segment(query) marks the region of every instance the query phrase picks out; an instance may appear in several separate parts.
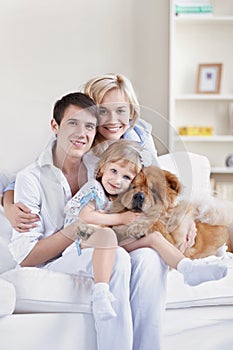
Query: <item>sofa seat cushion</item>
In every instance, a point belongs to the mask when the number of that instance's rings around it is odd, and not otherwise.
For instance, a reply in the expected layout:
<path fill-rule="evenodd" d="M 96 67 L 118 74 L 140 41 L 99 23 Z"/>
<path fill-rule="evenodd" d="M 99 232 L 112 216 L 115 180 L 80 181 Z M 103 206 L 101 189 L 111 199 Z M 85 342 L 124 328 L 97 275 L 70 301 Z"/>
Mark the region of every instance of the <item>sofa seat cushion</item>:
<path fill-rule="evenodd" d="M 16 293 L 16 298 L 15 313 L 58 312 L 72 312 L 91 313 L 91 298 L 93 287 L 93 280 L 89 277 L 65 274 L 32 267 L 25 268 L 17 268 L 6 272 L 1 275 L 1 278 L 9 282 L 14 285 Z M 177 308 L 182 308 L 198 306 L 223 305 L 233 305 L 232 280 L 233 282 L 233 254 L 228 253 L 224 259 L 215 257 L 209 257 L 205 259 L 210 263 L 214 261 L 227 263 L 229 268 L 227 276 L 219 281 L 213 281 L 193 287 L 184 284 L 182 275 L 175 270 L 169 271 L 168 276 L 167 301 L 166 309 Z"/>
<path fill-rule="evenodd" d="M 178 308 L 182 308 L 203 306 L 224 305 L 233 305 L 233 253 L 227 253 L 224 258 L 217 257 L 211 256 L 207 258 L 203 259 L 209 263 L 213 262 L 224 263 L 228 265 L 228 272 L 227 276 L 222 279 L 217 281 L 213 281 L 201 284 L 197 286 L 193 287 L 184 284 L 183 280 L 183 276 L 175 270 L 169 271 L 168 278 L 167 299 L 167 303 L 166 305 L 167 309 Z"/>
<path fill-rule="evenodd" d="M 16 292 L 13 284 L 1 278 L 0 279 L 0 317 L 3 316 L 11 314 L 14 312 L 16 301 Z"/>
<path fill-rule="evenodd" d="M 18 268 L 8 271 L 0 276 L 15 286 L 16 294 L 16 300 L 15 313 L 49 312 L 78 312 L 91 313 L 91 297 L 93 285 L 93 281 L 90 277 L 72 275 L 50 271 L 49 270 L 32 267 L 27 267 L 23 268 Z"/>

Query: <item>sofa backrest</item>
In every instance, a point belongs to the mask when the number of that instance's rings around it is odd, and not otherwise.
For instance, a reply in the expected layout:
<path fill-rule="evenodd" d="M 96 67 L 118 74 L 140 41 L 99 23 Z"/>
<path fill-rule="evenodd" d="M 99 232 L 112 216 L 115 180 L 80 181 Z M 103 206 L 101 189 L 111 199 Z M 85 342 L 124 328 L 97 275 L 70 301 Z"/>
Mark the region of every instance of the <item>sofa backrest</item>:
<path fill-rule="evenodd" d="M 183 186 L 183 197 L 188 201 L 192 201 L 201 196 L 209 195 L 211 194 L 210 175 L 210 169 L 211 171 L 210 163 L 207 157 L 189 152 L 178 152 L 164 155 L 158 157 L 161 168 L 169 171 L 177 175 Z"/>

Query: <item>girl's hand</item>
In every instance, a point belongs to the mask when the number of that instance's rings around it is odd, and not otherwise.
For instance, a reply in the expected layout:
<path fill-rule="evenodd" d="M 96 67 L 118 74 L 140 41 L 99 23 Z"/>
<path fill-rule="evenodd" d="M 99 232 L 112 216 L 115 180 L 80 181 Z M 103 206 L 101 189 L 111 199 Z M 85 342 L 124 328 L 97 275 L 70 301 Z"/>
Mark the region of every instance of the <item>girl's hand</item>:
<path fill-rule="evenodd" d="M 22 203 L 19 202 L 14 204 L 10 204 L 9 206 L 5 207 L 5 214 L 7 218 L 10 222 L 13 228 L 20 233 L 27 232 L 32 228 L 36 227 L 38 225 L 34 223 L 40 220 L 36 214 L 32 214 L 30 209 L 27 206 Z"/>
<path fill-rule="evenodd" d="M 129 211 L 125 211 L 127 212 L 121 213 L 122 219 L 122 224 L 125 225 L 129 224 L 142 217 L 143 214 L 135 212 Z"/>

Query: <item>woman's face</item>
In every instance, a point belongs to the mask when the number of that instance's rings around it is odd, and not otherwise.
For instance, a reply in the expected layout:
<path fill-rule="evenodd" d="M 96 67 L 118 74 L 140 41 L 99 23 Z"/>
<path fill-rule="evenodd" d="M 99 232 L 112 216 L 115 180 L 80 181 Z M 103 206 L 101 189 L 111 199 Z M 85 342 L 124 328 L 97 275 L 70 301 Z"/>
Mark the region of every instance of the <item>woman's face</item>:
<path fill-rule="evenodd" d="M 97 129 L 99 134 L 103 140 L 119 140 L 129 127 L 130 117 L 130 106 L 128 101 L 126 97 L 122 91 L 118 89 L 112 89 L 106 93 L 100 105 L 100 113 L 98 129 Z"/>

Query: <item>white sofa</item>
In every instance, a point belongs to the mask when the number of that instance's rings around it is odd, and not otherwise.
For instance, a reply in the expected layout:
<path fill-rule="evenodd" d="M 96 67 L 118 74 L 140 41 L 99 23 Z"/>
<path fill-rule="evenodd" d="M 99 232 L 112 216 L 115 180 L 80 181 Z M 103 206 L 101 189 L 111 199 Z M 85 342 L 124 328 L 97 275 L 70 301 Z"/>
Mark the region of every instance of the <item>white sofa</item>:
<path fill-rule="evenodd" d="M 91 311 L 90 292 L 93 281 L 89 278 L 58 273 L 36 268 L 15 268 L 15 264 L 7 248 L 11 233 L 10 225 L 4 216 L 3 208 L 1 206 L 0 211 L 0 350 L 62 350 L 66 348 L 70 350 L 97 350 L 95 329 Z M 203 284 L 196 287 L 190 287 L 184 284 L 181 275 L 174 270 L 169 271 L 168 278 L 167 299 L 164 323 L 164 350 L 194 350 L 198 347 L 202 350 L 232 350 L 233 346 L 233 256 L 229 253 L 223 259 L 229 266 L 229 273 L 224 279 Z M 210 195 L 210 166 L 208 161 L 205 157 L 194 154 L 181 152 L 173 155 L 166 155 L 159 157 L 161 167 L 177 174 L 184 185 L 184 195 L 189 199 L 193 199 L 198 195 Z M 221 262 L 223 258 L 217 257 L 209 257 L 210 264 L 213 259 Z"/>

